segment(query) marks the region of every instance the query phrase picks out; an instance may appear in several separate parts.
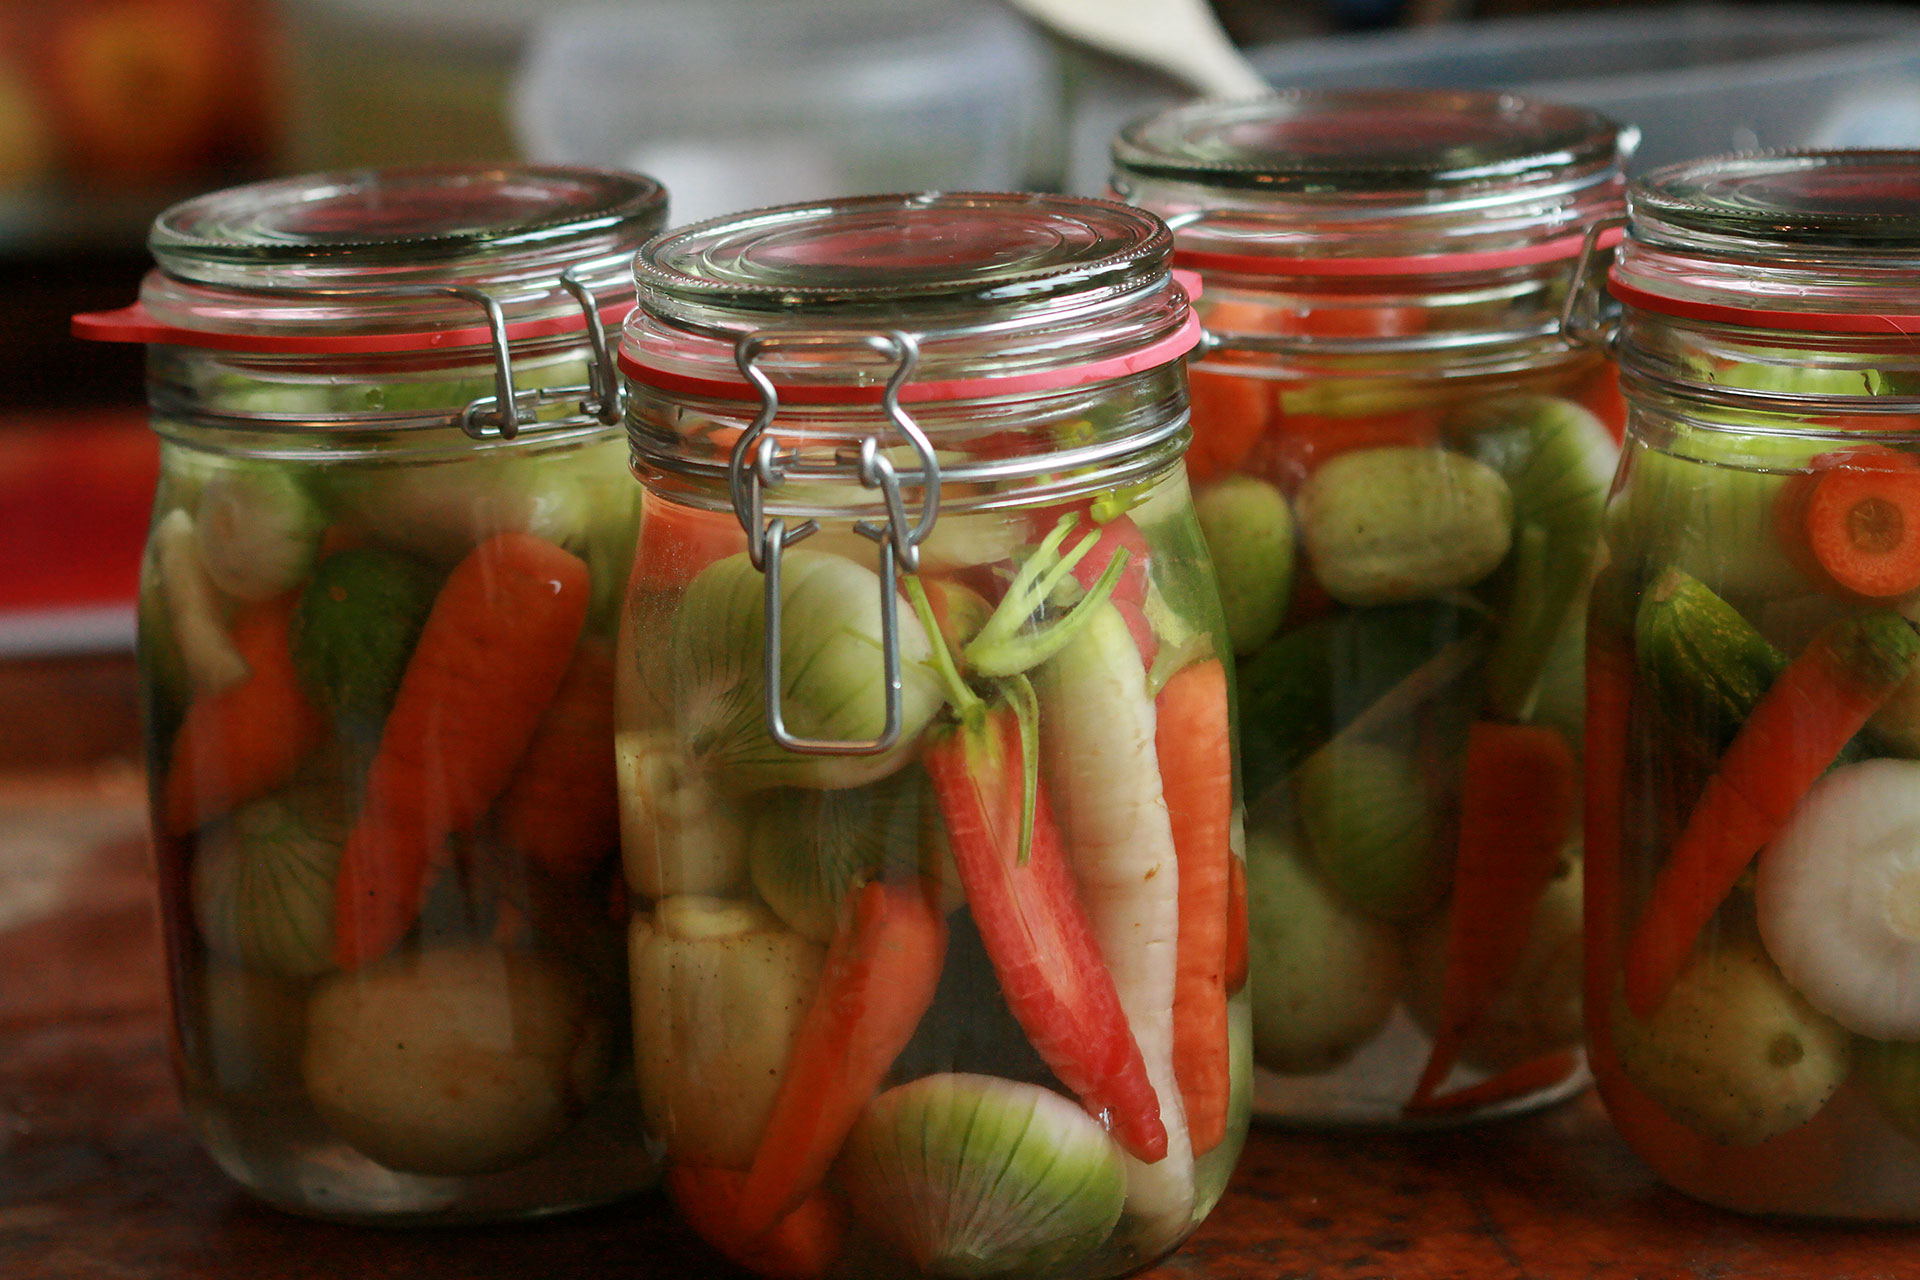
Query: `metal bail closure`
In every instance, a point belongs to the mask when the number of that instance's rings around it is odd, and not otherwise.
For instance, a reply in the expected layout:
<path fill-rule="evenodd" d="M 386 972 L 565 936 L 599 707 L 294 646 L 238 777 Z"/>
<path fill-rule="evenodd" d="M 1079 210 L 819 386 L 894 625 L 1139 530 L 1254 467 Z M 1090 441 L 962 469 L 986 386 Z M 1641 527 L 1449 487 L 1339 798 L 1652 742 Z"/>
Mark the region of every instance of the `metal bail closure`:
<path fill-rule="evenodd" d="M 560 283 L 582 308 L 590 349 L 588 385 L 515 391 L 504 313 L 494 297 L 474 288 L 450 286 L 438 291 L 478 303 L 485 313 L 495 365 L 495 395 L 476 398 L 465 406 L 459 418 L 461 429 L 472 438 L 514 440 L 522 426 L 539 422 L 538 409 L 549 404 L 572 402 L 580 415 L 552 425 L 575 425 L 583 418 L 609 426 L 618 425 L 623 415 L 624 397 L 599 310 L 592 293 L 571 268 L 560 277 Z"/>
<path fill-rule="evenodd" d="M 1604 314 L 1603 272 L 1594 268 L 1602 252 L 1611 252 L 1611 243 L 1603 249 L 1601 241 L 1628 225 L 1625 217 L 1616 216 L 1596 221 L 1586 229 L 1559 316 L 1559 336 L 1572 348 L 1586 347 L 1610 354 L 1618 338 L 1619 327 L 1617 315 L 1610 318 Z"/>
<path fill-rule="evenodd" d="M 898 744 L 904 721 L 897 566 L 912 574 L 918 570 L 918 545 L 930 533 L 939 513 L 940 471 L 930 440 L 900 404 L 899 393 L 918 363 L 918 345 L 911 335 L 896 329 L 882 333 L 832 331 L 745 334 L 735 346 L 735 365 L 760 394 L 760 411 L 732 449 L 728 477 L 734 510 L 746 533 L 750 560 L 764 575 L 766 718 L 771 739 L 785 750 L 814 755 L 872 755 L 886 752 Z M 782 484 L 796 453 L 780 451 L 776 439 L 766 434 L 778 413 L 778 390 L 758 363 L 763 354 L 780 349 L 834 350 L 866 349 L 896 361 L 881 400 L 886 418 L 915 451 L 923 493 L 919 518 L 911 524 L 899 489 L 899 474 L 876 437 L 863 438 L 856 450 L 840 450 L 835 460 L 851 468 L 865 488 L 878 490 L 887 512 L 885 523 L 861 520 L 854 529 L 878 544 L 885 708 L 882 732 L 871 740 L 812 739 L 795 735 L 786 728 L 781 708 L 782 664 L 781 558 L 785 548 L 813 534 L 820 526 L 810 518 L 789 532 L 785 519 L 764 517 L 764 492 Z"/>

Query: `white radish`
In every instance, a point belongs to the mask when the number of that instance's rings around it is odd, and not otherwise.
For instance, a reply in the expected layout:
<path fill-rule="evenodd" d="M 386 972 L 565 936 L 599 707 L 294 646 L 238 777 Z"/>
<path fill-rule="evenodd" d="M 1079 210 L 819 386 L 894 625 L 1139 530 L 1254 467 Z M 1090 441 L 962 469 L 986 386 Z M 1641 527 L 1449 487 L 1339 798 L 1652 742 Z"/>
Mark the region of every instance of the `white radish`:
<path fill-rule="evenodd" d="M 201 558 L 193 517 L 183 509 L 175 509 L 160 521 L 153 532 L 154 556 L 167 619 L 190 685 L 198 695 L 214 692 L 245 679 L 250 670 L 228 633 L 224 603 Z"/>
<path fill-rule="evenodd" d="M 1785 979 L 1815 1007 L 1854 1032 L 1882 1040 L 1920 1040 L 1920 761 L 1876 759 L 1834 770 L 1807 792 L 1786 828 L 1762 854 L 1757 867 L 1756 902 L 1759 927 L 1766 948 Z"/>
<path fill-rule="evenodd" d="M 1195 1212 L 1194 1161 L 1173 1065 L 1173 1015 L 1178 933 L 1178 865 L 1155 749 L 1155 706 L 1138 649 L 1119 610 L 1102 601 L 1081 631 L 1039 670 L 1042 747 L 1053 799 L 1079 890 L 1159 1101 L 1168 1140 L 1167 1156 L 1150 1164 L 1127 1157 L 1127 1207 L 1137 1246 L 1146 1254 L 1171 1246 L 1190 1228 Z"/>

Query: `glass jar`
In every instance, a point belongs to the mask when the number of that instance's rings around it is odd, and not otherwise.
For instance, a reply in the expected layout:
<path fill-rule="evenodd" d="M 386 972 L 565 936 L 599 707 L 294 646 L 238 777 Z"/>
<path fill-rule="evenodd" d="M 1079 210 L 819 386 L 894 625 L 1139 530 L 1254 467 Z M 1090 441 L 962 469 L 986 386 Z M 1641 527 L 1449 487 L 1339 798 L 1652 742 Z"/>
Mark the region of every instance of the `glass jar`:
<path fill-rule="evenodd" d="M 1920 603 L 1920 162 L 1920 151 L 1724 156 L 1661 169 L 1636 181 L 1611 291 L 1623 306 L 1616 340 L 1631 414 L 1620 477 L 1606 515 L 1605 566 L 1594 585 L 1589 651 L 1587 891 L 1589 1057 L 1605 1103 L 1627 1141 L 1667 1182 L 1700 1199 L 1751 1212 L 1920 1219 L 1920 914 L 1920 678 L 1913 618 Z"/>
<path fill-rule="evenodd" d="M 1244 1136 L 1250 1086 L 1228 648 L 1180 458 L 1188 437 L 1183 355 L 1199 333 L 1158 219 L 1121 205 L 1058 195 L 934 194 L 839 199 L 706 222 L 655 239 L 637 259 L 641 299 L 621 346 L 634 465 L 646 488 L 619 655 L 616 718 L 626 867 L 634 902 L 629 955 L 641 1103 L 679 1213 L 720 1251 L 765 1275 L 993 1275 L 1107 1277 L 1131 1274 L 1173 1250 L 1219 1198 Z"/>
<path fill-rule="evenodd" d="M 156 219 L 149 241 L 157 262 L 133 308 L 78 318 L 82 336 L 149 343 L 149 394 L 163 459 L 142 583 L 139 641 L 152 820 L 174 1001 L 179 1081 L 200 1140 L 229 1174 L 274 1205 L 323 1217 L 382 1222 L 459 1220 L 540 1213 L 606 1200 L 649 1185 L 657 1170 L 640 1132 L 625 1013 L 611 709 L 613 640 L 639 512 L 624 470 L 619 392 L 602 327 L 631 310 L 631 253 L 665 221 L 665 192 L 647 177 L 603 171 L 506 167 L 339 172 L 238 187 L 175 205 Z"/>
<path fill-rule="evenodd" d="M 1187 104 L 1131 124 L 1115 139 L 1113 192 L 1169 220 L 1180 264 L 1202 275 L 1204 336 L 1191 371 L 1196 505 L 1216 569 L 1237 664 L 1253 943 L 1256 1116 L 1305 1124 L 1438 1125 L 1540 1105 L 1580 1088 L 1578 781 L 1581 623 L 1587 574 L 1620 429 L 1608 361 L 1562 335 L 1570 278 L 1600 252 L 1621 198 L 1622 133 L 1595 113 L 1488 92 L 1296 91 L 1260 101 Z"/>

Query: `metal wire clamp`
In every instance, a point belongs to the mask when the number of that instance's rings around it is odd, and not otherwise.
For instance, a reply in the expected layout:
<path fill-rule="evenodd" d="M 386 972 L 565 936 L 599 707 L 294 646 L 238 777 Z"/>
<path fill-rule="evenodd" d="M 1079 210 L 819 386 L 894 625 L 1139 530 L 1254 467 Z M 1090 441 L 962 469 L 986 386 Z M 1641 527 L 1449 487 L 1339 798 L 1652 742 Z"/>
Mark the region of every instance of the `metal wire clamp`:
<path fill-rule="evenodd" d="M 918 364 L 918 344 L 910 334 L 896 330 L 880 333 L 818 331 L 809 333 L 745 334 L 735 346 L 735 365 L 760 394 L 760 412 L 732 448 L 727 480 L 734 511 L 747 535 L 749 560 L 764 574 L 764 665 L 766 718 L 771 739 L 785 750 L 814 755 L 875 755 L 891 750 L 900 740 L 904 720 L 897 573 L 918 571 L 918 545 L 931 531 L 940 509 L 940 470 L 929 438 L 900 404 L 899 393 Z M 783 483 L 797 452 L 781 450 L 768 431 L 779 412 L 778 390 L 759 362 L 765 354 L 783 349 L 872 351 L 895 362 L 880 402 L 886 418 L 917 454 L 922 495 L 918 520 L 909 523 L 896 469 L 875 436 L 865 437 L 856 448 L 837 451 L 836 462 L 850 470 L 865 488 L 878 490 L 887 513 L 885 522 L 861 520 L 853 527 L 878 545 L 885 710 L 881 734 L 869 740 L 817 739 L 795 734 L 787 728 L 782 711 L 782 615 L 781 566 L 783 551 L 819 530 L 812 518 L 789 531 L 785 518 L 765 516 L 765 493 Z"/>

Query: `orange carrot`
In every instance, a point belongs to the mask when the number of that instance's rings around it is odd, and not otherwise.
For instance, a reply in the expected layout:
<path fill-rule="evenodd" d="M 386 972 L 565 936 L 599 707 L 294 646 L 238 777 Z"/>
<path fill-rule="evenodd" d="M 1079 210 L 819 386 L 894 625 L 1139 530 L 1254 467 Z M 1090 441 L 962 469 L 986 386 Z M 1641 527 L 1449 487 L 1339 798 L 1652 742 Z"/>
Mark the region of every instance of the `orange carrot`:
<path fill-rule="evenodd" d="M 1573 398 L 1598 418 L 1617 444 L 1623 440 L 1627 415 L 1627 407 L 1619 385 L 1618 366 L 1609 361 L 1575 391 Z"/>
<path fill-rule="evenodd" d="M 1473 1085 L 1435 1095 L 1422 1101 L 1409 1103 L 1406 1110 L 1409 1115 L 1438 1116 L 1473 1111 L 1532 1094 L 1567 1080 L 1577 1068 L 1578 1060 L 1573 1050 L 1564 1049 L 1522 1062 L 1499 1072 Z"/>
<path fill-rule="evenodd" d="M 1193 441 L 1185 460 L 1191 479 L 1197 484 L 1239 469 L 1270 423 L 1274 410 L 1273 385 L 1264 379 L 1195 368 L 1189 371 L 1189 391 Z"/>
<path fill-rule="evenodd" d="M 292 659 L 290 624 L 298 592 L 247 610 L 235 622 L 231 638 L 248 668 L 248 675 L 240 682 L 201 696 L 190 705 L 176 734 L 168 762 L 163 801 L 163 826 L 169 834 L 182 835 L 289 781 L 302 760 L 322 742 L 326 733 L 325 720 L 302 693 Z"/>
<path fill-rule="evenodd" d="M 1429 1105 L 1456 1062 L 1465 1039 L 1510 980 L 1525 948 L 1534 911 L 1551 878 L 1576 813 L 1577 773 L 1573 755 L 1559 733 L 1548 728 L 1481 721 L 1469 729 L 1439 1015 L 1427 1063 L 1408 1104 L 1409 1111 Z"/>
<path fill-rule="evenodd" d="M 678 1212 L 689 1227 L 729 1260 L 756 1273 L 777 1280 L 818 1280 L 830 1270 L 840 1253 L 846 1230 L 846 1212 L 827 1190 L 816 1190 L 769 1230 L 751 1239 L 738 1228 L 737 1207 L 747 1175 L 734 1170 L 675 1164 L 666 1173 L 666 1183 Z"/>
<path fill-rule="evenodd" d="M 685 586 L 707 565 L 746 548 L 743 528 L 731 511 L 711 511 L 647 494 L 642 497 L 642 514 L 632 578 L 637 588 L 648 591 L 676 590 Z"/>
<path fill-rule="evenodd" d="M 1886 593 L 1863 589 L 1872 582 L 1856 585 L 1848 580 L 1881 574 L 1903 555 L 1916 554 L 1910 545 L 1902 552 L 1902 543 L 1920 545 L 1905 535 L 1908 514 L 1899 503 L 1873 502 L 1872 486 L 1877 483 L 1858 474 L 1863 471 L 1883 476 L 1908 472 L 1912 479 L 1884 481 L 1898 489 L 1912 490 L 1920 478 L 1920 463 L 1913 455 L 1869 442 L 1811 457 L 1806 471 L 1789 478 L 1781 487 L 1772 512 L 1775 540 L 1791 562 L 1812 582 L 1837 595 L 1865 600 Z M 1857 521 L 1850 520 L 1844 499 L 1848 490 L 1858 490 L 1863 483 L 1869 488 Z M 1871 544 L 1878 538 L 1886 540 L 1887 556 L 1848 548 L 1855 536 Z M 1813 499 L 1825 486 L 1824 512 L 1817 517 L 1812 514 Z M 1823 553 L 1815 544 L 1823 535 L 1830 541 Z M 1837 470 L 1848 473 L 1830 484 L 1828 477 Z M 1835 560 L 1839 572 L 1830 571 L 1828 560 Z"/>
<path fill-rule="evenodd" d="M 1910 455 L 1887 451 L 1886 456 L 1854 457 L 1821 473 L 1806 500 L 1805 533 L 1811 554 L 1829 578 L 1843 588 L 1864 597 L 1881 598 L 1902 595 L 1920 586 L 1920 467 Z"/>
<path fill-rule="evenodd" d="M 1647 904 L 1628 943 L 1624 973 L 1626 1001 L 1642 1021 L 1652 1016 L 1684 966 L 1699 935 L 1753 858 L 1779 831 L 1807 791 L 1907 674 L 1920 650 L 1920 636 L 1900 614 L 1884 610 L 1844 619 L 1825 628 L 1779 675 L 1749 715 L 1700 794 L 1653 885 Z"/>
<path fill-rule="evenodd" d="M 782 1083 L 738 1200 L 736 1223 L 742 1240 L 757 1241 L 816 1190 L 861 1114 L 933 1001 L 945 955 L 947 934 L 944 917 L 919 885 L 872 882 L 856 890 L 850 917 L 830 946 L 815 996 L 797 1032 Z"/>
<path fill-rule="evenodd" d="M 498 831 L 508 847 L 537 862 L 563 883 L 578 884 L 618 848 L 619 830 L 617 783 L 613 749 L 613 669 L 611 653 L 605 643 L 583 640 L 496 809 Z"/>
<path fill-rule="evenodd" d="M 585 618 L 589 594 L 588 569 L 577 557 L 534 535 L 511 531 L 483 541 L 452 571 L 437 597 L 405 670 L 367 777 L 363 804 L 343 852 L 335 888 L 335 960 L 350 969 L 383 956 L 414 924 L 432 866 L 443 854 L 447 836 L 471 829 L 508 784 L 564 676 Z"/>
<path fill-rule="evenodd" d="M 1185 666 L 1173 675 L 1156 699 L 1156 751 L 1171 824 L 1178 870 L 1178 928 L 1173 1024 L 1173 1067 L 1186 1109 L 1194 1156 L 1202 1155 L 1224 1138 L 1230 1089 L 1226 983 L 1231 875 L 1232 760 L 1227 735 L 1229 710 L 1225 667 L 1217 657 Z"/>

